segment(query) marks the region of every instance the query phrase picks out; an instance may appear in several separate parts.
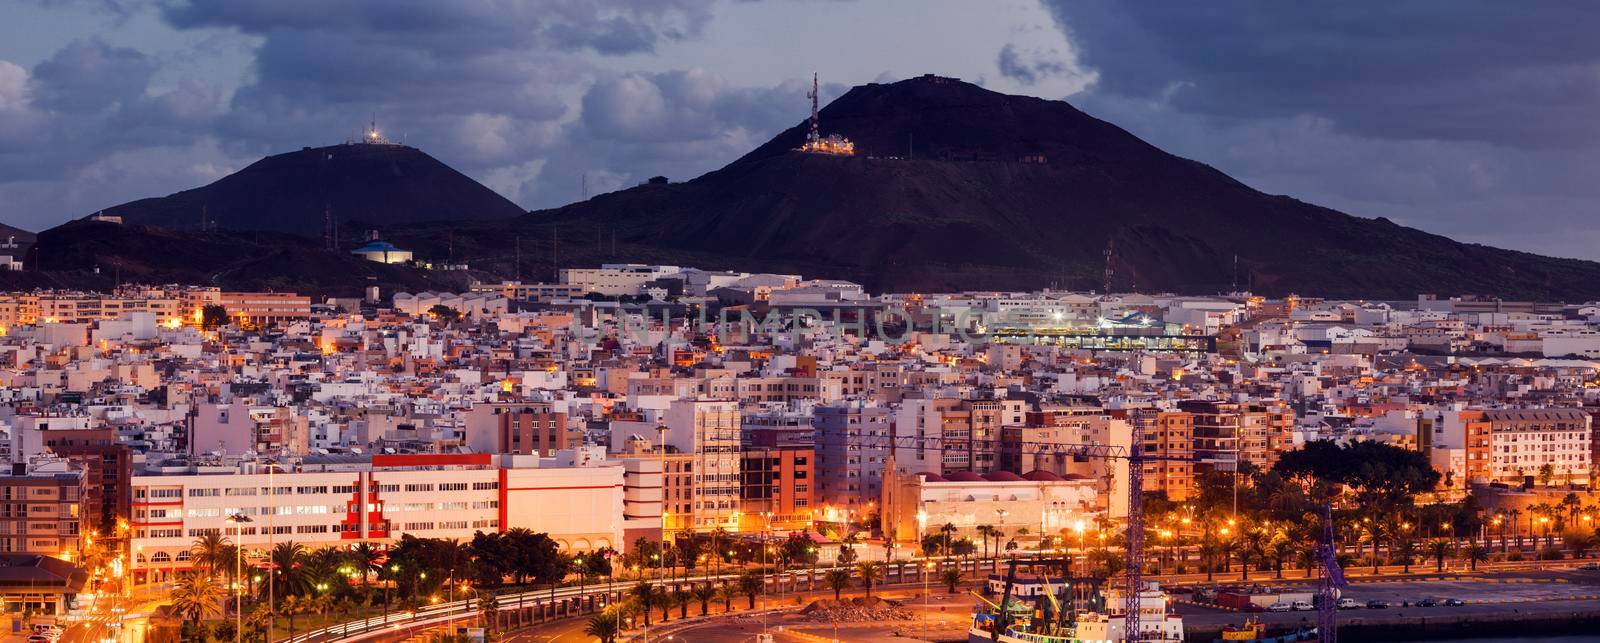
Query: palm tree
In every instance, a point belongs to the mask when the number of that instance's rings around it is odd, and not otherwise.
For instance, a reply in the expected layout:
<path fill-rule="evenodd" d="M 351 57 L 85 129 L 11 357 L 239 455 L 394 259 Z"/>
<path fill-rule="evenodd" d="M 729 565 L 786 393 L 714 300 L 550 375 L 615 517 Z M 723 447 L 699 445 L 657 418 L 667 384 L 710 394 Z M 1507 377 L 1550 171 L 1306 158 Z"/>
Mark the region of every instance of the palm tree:
<path fill-rule="evenodd" d="M 360 573 L 362 585 L 368 585 L 369 574 L 380 571 L 383 558 L 383 553 L 369 542 L 363 541 L 350 550 L 349 556 L 354 564 L 356 571 Z"/>
<path fill-rule="evenodd" d="M 1565 511 L 1567 515 L 1567 522 L 1574 525 L 1578 520 L 1578 515 L 1582 507 L 1582 502 L 1580 497 L 1574 492 L 1570 492 L 1563 497 L 1559 504 Z"/>
<path fill-rule="evenodd" d="M 306 547 L 291 540 L 275 544 L 269 556 L 275 583 L 280 590 L 278 595 L 285 596 L 310 593 L 310 585 L 302 565 L 306 557 Z"/>
<path fill-rule="evenodd" d="M 990 537 L 996 535 L 996 530 L 992 525 L 982 524 L 976 527 L 975 530 L 980 537 L 982 541 L 983 554 L 986 559 L 988 556 L 988 546 Z"/>
<path fill-rule="evenodd" d="M 720 565 L 723 559 L 725 552 L 725 544 L 728 540 L 728 532 L 722 527 L 718 525 L 709 535 L 708 539 L 713 559 L 717 565 L 716 574 L 720 576 Z"/>
<path fill-rule="evenodd" d="M 681 585 L 676 585 L 673 589 L 670 596 L 672 603 L 679 607 L 680 615 L 680 619 L 687 618 L 687 613 L 688 605 L 693 602 L 694 594 L 688 589 Z"/>
<path fill-rule="evenodd" d="M 1475 572 L 1478 562 L 1487 562 L 1490 558 L 1489 550 L 1481 545 L 1474 543 L 1463 551 L 1463 556 L 1469 562 L 1470 570 Z"/>
<path fill-rule="evenodd" d="M 871 600 L 873 584 L 883 578 L 883 567 L 878 563 L 869 561 L 858 564 L 857 569 L 857 573 L 860 577 L 863 583 L 867 599 Z"/>
<path fill-rule="evenodd" d="M 1272 561 L 1276 579 L 1283 579 L 1284 560 L 1292 553 L 1292 543 L 1284 532 L 1278 531 L 1270 541 L 1265 552 L 1266 557 Z"/>
<path fill-rule="evenodd" d="M 597 638 L 603 643 L 614 643 L 620 633 L 619 619 L 601 614 L 590 617 L 585 627 L 584 634 Z"/>
<path fill-rule="evenodd" d="M 748 601 L 748 609 L 754 609 L 756 597 L 764 591 L 764 580 L 759 572 L 749 571 L 741 575 L 738 582 L 739 591 L 747 597 Z"/>
<path fill-rule="evenodd" d="M 653 585 L 647 581 L 641 581 L 629 589 L 630 596 L 638 603 L 644 619 L 644 627 L 649 628 L 651 621 L 651 609 L 655 595 L 655 589 Z"/>
<path fill-rule="evenodd" d="M 702 616 L 706 616 L 708 613 L 709 602 L 717 597 L 717 590 L 716 586 L 708 582 L 696 585 L 692 588 L 692 595 L 700 604 L 700 611 Z"/>
<path fill-rule="evenodd" d="M 1264 555 L 1267 535 L 1259 530 L 1251 530 L 1244 535 L 1242 544 L 1237 553 L 1241 568 L 1241 581 L 1249 581 L 1249 570 L 1252 562 L 1258 563 Z"/>
<path fill-rule="evenodd" d="M 950 594 L 955 594 L 957 586 L 962 579 L 962 575 L 959 569 L 948 569 L 941 573 L 941 581 L 947 585 Z"/>
<path fill-rule="evenodd" d="M 214 575 L 191 572 L 180 576 L 177 580 L 170 596 L 175 612 L 185 619 L 197 625 L 206 615 L 221 614 L 221 600 L 227 592 Z"/>
<path fill-rule="evenodd" d="M 295 617 L 304 611 L 307 606 L 299 596 L 291 594 L 285 597 L 282 601 L 279 611 L 288 617 L 289 636 L 292 640 L 295 630 Z"/>
<path fill-rule="evenodd" d="M 842 591 L 850 588 L 852 579 L 850 570 L 846 569 L 831 569 L 825 575 L 825 582 L 828 587 L 834 591 L 836 601 L 840 600 Z"/>
<path fill-rule="evenodd" d="M 954 534 L 958 532 L 958 528 L 952 523 L 947 522 L 946 524 L 940 527 L 940 532 L 943 536 L 943 547 L 946 549 L 945 554 L 949 556 L 949 549 L 953 541 Z"/>
<path fill-rule="evenodd" d="M 1435 559 L 1436 565 L 1436 573 L 1442 572 L 1443 564 L 1445 557 L 1452 551 L 1453 547 L 1449 539 L 1439 538 L 1429 542 L 1428 547 L 1429 555 Z"/>
<path fill-rule="evenodd" d="M 718 596 L 723 600 L 725 613 L 731 612 L 731 608 L 732 600 L 739 594 L 739 590 L 735 585 L 725 582 L 721 582 L 718 587 Z"/>
<path fill-rule="evenodd" d="M 208 532 L 195 539 L 190 548 L 190 555 L 192 563 L 197 567 L 205 569 L 214 573 L 222 570 L 226 570 L 231 577 L 234 564 L 233 554 L 230 541 L 219 532 Z"/>

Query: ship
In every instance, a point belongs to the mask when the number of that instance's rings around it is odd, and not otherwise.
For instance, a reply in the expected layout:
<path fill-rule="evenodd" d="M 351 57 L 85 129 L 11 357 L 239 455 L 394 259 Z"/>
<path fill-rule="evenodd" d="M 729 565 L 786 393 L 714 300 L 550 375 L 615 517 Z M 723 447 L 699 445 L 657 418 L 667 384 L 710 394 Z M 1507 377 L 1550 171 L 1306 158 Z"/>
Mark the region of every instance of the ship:
<path fill-rule="evenodd" d="M 1003 578 L 991 577 L 990 590 L 1001 587 L 999 602 L 981 598 L 968 631 L 968 643 L 1056 643 L 1097 642 L 1128 640 L 1125 631 L 1125 588 L 1115 587 L 1094 593 L 1082 609 L 1078 609 L 1074 597 L 1083 594 L 1085 587 L 1075 587 L 1075 580 L 1064 578 L 1054 583 L 1046 576 L 1015 576 L 1014 569 Z M 1172 611 L 1170 598 L 1155 581 L 1145 581 L 1138 590 L 1139 630 L 1133 639 L 1155 643 L 1183 643 L 1184 633 L 1182 617 Z"/>
<path fill-rule="evenodd" d="M 1213 639 L 1213 643 L 1290 643 L 1318 640 L 1318 630 L 1314 627 L 1305 627 L 1283 634 L 1275 636 L 1267 636 L 1265 625 L 1257 618 L 1252 617 L 1243 624 L 1238 626 L 1229 625 L 1223 629 L 1219 638 Z"/>

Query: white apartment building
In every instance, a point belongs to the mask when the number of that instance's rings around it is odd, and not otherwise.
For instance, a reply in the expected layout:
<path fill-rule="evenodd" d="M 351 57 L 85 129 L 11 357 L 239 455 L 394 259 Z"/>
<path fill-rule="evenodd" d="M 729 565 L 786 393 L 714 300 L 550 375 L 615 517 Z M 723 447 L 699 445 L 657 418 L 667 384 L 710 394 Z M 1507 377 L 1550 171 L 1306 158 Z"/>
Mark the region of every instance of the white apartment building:
<path fill-rule="evenodd" d="M 682 453 L 692 454 L 694 529 L 711 530 L 718 526 L 737 528 L 737 515 L 740 505 L 741 466 L 740 439 L 741 413 L 737 402 L 725 400 L 675 400 L 669 406 L 664 416 L 667 428 L 666 444 Z"/>
<path fill-rule="evenodd" d="M 1488 471 L 1491 481 L 1518 483 L 1531 477 L 1537 480 L 1548 470 L 1552 484 L 1568 484 L 1587 485 L 1590 479 L 1592 430 L 1590 415 L 1578 409 L 1486 410 L 1483 415 L 1487 423 Z M 1479 446 L 1475 443 L 1468 443 L 1469 456 Z"/>
<path fill-rule="evenodd" d="M 603 460 L 603 452 L 593 448 L 568 451 L 553 459 L 487 454 L 374 455 L 369 464 L 317 467 L 325 470 L 272 472 L 254 464 L 167 475 L 139 475 L 132 478 L 132 526 L 133 571 L 139 583 L 163 579 L 189 567 L 189 550 L 197 537 L 218 532 L 249 550 L 265 550 L 274 543 L 292 540 L 309 548 L 353 545 L 363 541 L 388 544 L 405 535 L 470 540 L 475 532 L 503 531 L 519 527 L 549 534 L 566 551 L 625 547 L 624 468 L 621 462 Z M 236 524 L 227 519 L 240 513 L 250 521 Z"/>
<path fill-rule="evenodd" d="M 582 292 L 609 296 L 636 295 L 641 294 L 646 284 L 659 278 L 681 272 L 681 267 L 635 264 L 604 264 L 599 268 L 562 269 L 559 273 L 560 283 L 579 287 Z"/>

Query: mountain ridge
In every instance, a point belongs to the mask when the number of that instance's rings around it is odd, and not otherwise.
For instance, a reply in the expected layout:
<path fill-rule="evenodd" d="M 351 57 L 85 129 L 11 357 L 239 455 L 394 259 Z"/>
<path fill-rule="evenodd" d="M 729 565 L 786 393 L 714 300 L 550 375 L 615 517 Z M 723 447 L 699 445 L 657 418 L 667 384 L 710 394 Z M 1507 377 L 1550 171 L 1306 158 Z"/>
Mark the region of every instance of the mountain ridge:
<path fill-rule="evenodd" d="M 294 278 L 321 291 L 351 294 L 376 281 L 401 287 L 455 284 L 419 268 L 396 266 L 380 275 L 347 260 L 367 226 L 359 213 L 408 213 L 382 218 L 382 236 L 426 261 L 470 264 L 479 278 L 555 280 L 559 267 L 624 262 L 680 264 L 712 269 L 786 272 L 859 281 L 875 291 L 1105 289 L 1110 250 L 1110 289 L 1199 294 L 1248 289 L 1266 295 L 1407 299 L 1423 293 L 1492 295 L 1512 299 L 1600 299 L 1600 263 L 1467 244 L 1381 219 L 1360 218 L 1285 196 L 1263 193 L 1202 162 L 1175 156 L 1062 101 L 1006 95 L 953 79 L 925 76 L 904 81 L 854 87 L 821 110 L 821 131 L 854 139 L 857 156 L 827 156 L 796 151 L 810 129 L 804 120 L 722 167 L 681 183 L 654 181 L 552 209 L 527 212 L 420 151 L 400 146 L 337 145 L 272 156 L 208 186 L 104 210 L 128 220 L 122 243 L 109 243 L 103 228 L 68 225 L 40 233 L 45 269 L 86 273 L 97 266 L 127 266 L 148 280 L 221 279 L 235 286 L 293 287 Z M 333 186 L 350 201 L 333 204 L 344 243 L 332 251 L 317 243 L 330 184 L 303 170 L 360 153 L 381 158 Z M 287 209 L 256 203 L 260 212 L 290 211 L 296 221 L 265 229 L 260 216 L 244 220 L 206 204 L 208 187 L 248 197 L 271 187 Z M 210 249 L 155 261 L 136 254 L 166 243 Z M 382 157 L 400 156 L 440 181 L 422 180 Z M 286 269 L 292 280 L 254 273 Z M 217 225 L 198 230 L 201 211 Z"/>
<path fill-rule="evenodd" d="M 1115 125 L 1083 113 L 1065 102 L 1001 94 L 955 79 L 926 76 L 893 83 L 856 86 L 821 110 L 821 130 L 853 139 L 858 156 L 836 157 L 796 152 L 810 126 L 803 121 L 721 168 L 680 184 L 644 185 L 558 208 L 531 212 L 517 222 L 524 226 L 611 226 L 625 242 L 700 253 L 722 250 L 734 268 L 787 264 L 833 267 L 835 276 L 854 278 L 881 290 L 1103 288 L 1106 249 L 1112 248 L 1112 288 L 1189 292 L 1214 292 L 1253 287 L 1261 292 L 1346 297 L 1407 297 L 1439 290 L 1530 298 L 1584 298 L 1600 295 L 1600 262 L 1552 258 L 1470 244 L 1378 219 L 1356 217 L 1287 197 L 1263 193 L 1204 163 L 1167 153 Z"/>
<path fill-rule="evenodd" d="M 314 147 L 267 156 L 210 184 L 159 197 L 141 199 L 102 209 L 106 214 L 120 216 L 125 222 L 199 231 L 203 222 L 223 230 L 284 232 L 306 237 L 321 237 L 326 215 L 340 222 L 359 222 L 374 227 L 413 224 L 439 220 L 463 221 L 514 217 L 523 213 L 523 208 L 417 148 L 397 144 L 364 142 Z"/>

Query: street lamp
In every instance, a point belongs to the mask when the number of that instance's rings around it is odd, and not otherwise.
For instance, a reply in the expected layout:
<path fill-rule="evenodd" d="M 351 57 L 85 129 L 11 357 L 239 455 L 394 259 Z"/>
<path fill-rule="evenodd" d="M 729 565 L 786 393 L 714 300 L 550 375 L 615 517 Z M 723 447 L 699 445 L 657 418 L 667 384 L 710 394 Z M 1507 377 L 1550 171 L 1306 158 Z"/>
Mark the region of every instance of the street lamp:
<path fill-rule="evenodd" d="M 236 614 L 235 643 L 239 643 L 242 639 L 242 595 L 239 581 L 242 574 L 242 524 L 253 522 L 251 518 L 241 512 L 237 512 L 224 519 L 235 526 L 235 536 L 236 566 L 234 578 L 235 608 Z"/>

